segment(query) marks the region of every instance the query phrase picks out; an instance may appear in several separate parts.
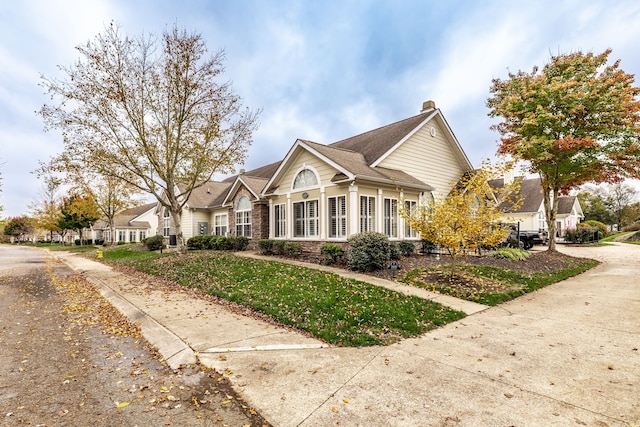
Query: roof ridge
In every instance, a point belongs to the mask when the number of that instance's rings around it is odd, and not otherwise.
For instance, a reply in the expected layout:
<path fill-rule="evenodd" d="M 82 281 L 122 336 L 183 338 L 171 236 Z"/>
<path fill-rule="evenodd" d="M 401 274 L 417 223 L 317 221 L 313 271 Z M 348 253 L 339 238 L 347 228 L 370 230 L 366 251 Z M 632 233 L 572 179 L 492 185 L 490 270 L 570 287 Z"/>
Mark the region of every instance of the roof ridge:
<path fill-rule="evenodd" d="M 348 140 L 354 138 L 378 131 L 385 128 L 396 125 L 403 122 L 415 119 L 419 116 L 426 116 L 432 114 L 435 110 L 428 110 L 430 111 L 423 112 L 388 124 L 380 126 L 376 128 L 339 140 L 332 143 L 327 146 L 335 145 Z"/>

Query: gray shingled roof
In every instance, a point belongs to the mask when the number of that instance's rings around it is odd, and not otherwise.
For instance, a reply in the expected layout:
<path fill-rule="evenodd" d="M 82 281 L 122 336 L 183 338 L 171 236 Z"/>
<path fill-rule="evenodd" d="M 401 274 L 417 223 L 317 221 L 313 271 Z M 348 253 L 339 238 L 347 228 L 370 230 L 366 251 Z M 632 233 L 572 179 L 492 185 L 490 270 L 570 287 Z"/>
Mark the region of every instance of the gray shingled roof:
<path fill-rule="evenodd" d="M 565 214 L 567 215 L 571 213 L 574 204 L 576 199 L 576 196 L 563 196 L 558 198 L 558 214 Z"/>
<path fill-rule="evenodd" d="M 328 146 L 332 147 L 345 149 L 362 154 L 369 165 L 372 164 L 393 147 L 413 130 L 429 116 L 433 114 L 434 110 L 430 110 L 409 118 L 333 143 Z"/>
<path fill-rule="evenodd" d="M 221 205 L 223 199 L 231 185 L 229 182 L 220 182 L 210 181 L 205 183 L 201 186 L 193 190 L 189 199 L 188 204 L 189 208 L 206 208 Z"/>
<path fill-rule="evenodd" d="M 433 187 L 402 171 L 379 167 L 370 167 L 364 155 L 364 154 L 346 149 L 337 147 L 333 145 L 326 146 L 321 144 L 304 140 L 300 140 L 354 175 L 361 179 L 386 180 L 413 185 L 431 191 Z"/>
<path fill-rule="evenodd" d="M 241 175 L 245 176 L 249 176 L 259 178 L 270 179 L 280 165 L 281 161 L 279 161 L 245 172 Z M 231 176 L 224 179 L 223 182 L 234 182 L 240 174 L 235 175 Z"/>
<path fill-rule="evenodd" d="M 544 199 L 540 178 L 529 178 L 517 177 L 516 179 L 520 181 L 520 188 L 519 197 L 522 198 L 522 204 L 518 210 L 512 210 L 510 204 L 504 202 L 499 206 L 504 212 L 515 213 L 530 213 L 538 211 Z M 562 196 L 558 198 L 558 214 L 570 214 L 576 198 L 575 196 Z M 504 179 L 496 179 L 488 182 L 491 187 L 496 189 L 504 187 Z"/>
<path fill-rule="evenodd" d="M 145 221 L 131 221 L 134 219 L 155 207 L 158 203 L 150 203 L 147 204 L 127 209 L 122 211 L 114 217 L 114 225 L 118 228 L 149 228 L 150 224 Z M 103 229 L 107 228 L 107 222 L 101 219 L 94 224 L 94 229 Z"/>

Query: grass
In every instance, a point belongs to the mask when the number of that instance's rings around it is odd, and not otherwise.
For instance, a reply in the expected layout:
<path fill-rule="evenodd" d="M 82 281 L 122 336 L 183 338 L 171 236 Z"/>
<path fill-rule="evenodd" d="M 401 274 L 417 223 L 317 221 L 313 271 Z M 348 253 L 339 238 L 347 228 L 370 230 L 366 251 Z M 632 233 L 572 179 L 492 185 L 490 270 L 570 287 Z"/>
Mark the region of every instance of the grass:
<path fill-rule="evenodd" d="M 51 251 L 66 251 L 76 253 L 84 253 L 94 251 L 94 253 L 97 249 L 97 247 L 92 245 L 85 245 L 79 246 L 66 244 L 66 245 L 43 243 L 36 243 L 35 246 L 38 247 L 45 248 Z"/>
<path fill-rule="evenodd" d="M 464 317 L 464 313 L 449 309 L 437 303 L 412 296 L 407 296 L 391 290 L 323 271 L 276 262 L 237 257 L 229 253 L 209 251 L 184 255 L 160 255 L 156 253 L 128 251 L 122 247 L 106 250 L 103 258 L 108 262 L 126 264 L 146 273 L 165 278 L 187 287 L 200 289 L 212 295 L 246 306 L 271 317 L 282 324 L 292 326 L 334 345 L 345 346 L 366 346 L 388 344 L 403 338 L 419 335 L 426 331 Z"/>
<path fill-rule="evenodd" d="M 479 285 L 480 290 L 473 292 L 469 292 L 461 286 L 457 286 L 454 280 L 449 285 L 426 283 L 420 280 L 420 276 L 426 270 L 409 272 L 402 281 L 427 289 L 454 296 L 475 302 L 491 306 L 497 305 L 549 285 L 579 274 L 597 265 L 597 260 L 574 260 L 571 265 L 560 270 L 548 272 L 530 273 L 522 273 L 507 269 L 490 266 L 458 266 L 461 276 L 469 275 L 475 278 L 484 278 L 489 280 L 493 288 L 508 289 L 503 292 L 482 292 L 482 280 L 474 279 Z M 495 286 L 496 281 L 500 286 Z"/>

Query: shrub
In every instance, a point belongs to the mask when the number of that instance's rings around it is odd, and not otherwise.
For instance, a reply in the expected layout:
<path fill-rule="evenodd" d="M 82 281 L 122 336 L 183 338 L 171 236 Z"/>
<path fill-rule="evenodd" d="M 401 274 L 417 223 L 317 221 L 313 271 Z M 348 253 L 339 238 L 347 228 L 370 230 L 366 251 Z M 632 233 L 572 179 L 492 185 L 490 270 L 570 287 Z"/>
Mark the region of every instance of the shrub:
<path fill-rule="evenodd" d="M 249 239 L 247 237 L 243 236 L 234 236 L 225 238 L 230 240 L 230 245 L 232 250 L 237 251 L 243 251 L 247 248 L 249 243 Z"/>
<path fill-rule="evenodd" d="M 401 241 L 399 244 L 399 249 L 402 255 L 406 257 L 411 255 L 415 253 L 415 243 L 411 241 Z"/>
<path fill-rule="evenodd" d="M 389 257 L 389 244 L 388 237 L 381 233 L 371 232 L 357 234 L 349 239 L 349 250 L 347 260 L 347 267 L 352 270 L 364 272 L 380 270 L 386 268 L 387 261 Z"/>
<path fill-rule="evenodd" d="M 201 250 L 206 248 L 206 246 L 209 236 L 203 235 L 200 235 L 189 238 L 187 241 L 187 247 L 190 249 L 197 250 Z"/>
<path fill-rule="evenodd" d="M 151 251 L 159 250 L 164 247 L 165 247 L 164 242 L 164 237 L 161 235 L 157 235 L 144 239 L 144 242 L 143 242 L 150 252 Z"/>
<path fill-rule="evenodd" d="M 581 223 L 582 224 L 586 224 L 590 226 L 592 228 L 597 228 L 600 233 L 600 237 L 598 238 L 606 237 L 608 233 L 608 229 L 607 227 L 604 223 L 594 220 L 588 220 Z"/>
<path fill-rule="evenodd" d="M 81 240 L 78 238 L 74 240 L 74 245 L 79 246 L 81 244 Z"/>
<path fill-rule="evenodd" d="M 272 250 L 274 255 L 284 255 L 285 253 L 285 243 L 287 243 L 283 240 L 275 240 L 273 241 Z"/>
<path fill-rule="evenodd" d="M 284 255 L 289 257 L 296 258 L 300 256 L 302 252 L 302 245 L 298 242 L 285 242 L 284 247 Z"/>
<path fill-rule="evenodd" d="M 521 261 L 525 260 L 531 256 L 531 253 L 526 250 L 518 248 L 503 248 L 496 251 L 490 255 L 495 258 L 504 259 L 515 261 Z"/>
<path fill-rule="evenodd" d="M 321 246 L 320 251 L 321 254 L 325 259 L 328 264 L 335 264 L 338 260 L 338 259 L 344 255 L 344 249 L 339 245 L 331 243 L 326 243 Z"/>
<path fill-rule="evenodd" d="M 258 242 L 258 247 L 260 251 L 260 253 L 265 255 L 269 255 L 273 254 L 273 247 L 274 241 L 272 240 L 267 239 L 263 239 Z"/>
<path fill-rule="evenodd" d="M 105 242 L 104 239 L 96 239 L 94 243 L 96 245 L 101 246 L 99 245 L 104 245 Z"/>
<path fill-rule="evenodd" d="M 127 242 L 121 240 L 117 242 L 117 245 L 125 245 L 126 243 Z"/>
<path fill-rule="evenodd" d="M 599 240 L 602 236 L 601 231 L 597 228 L 593 228 L 589 225 L 585 223 L 581 223 L 577 225 L 576 229 L 567 230 L 565 234 L 565 240 L 574 243 L 584 243 L 591 242 L 595 240 Z"/>
<path fill-rule="evenodd" d="M 394 242 L 393 243 L 389 243 L 389 258 L 392 260 L 399 260 L 401 256 L 401 252 L 398 243 Z"/>
<path fill-rule="evenodd" d="M 421 253 L 426 254 L 434 252 L 437 248 L 437 246 L 432 242 L 428 240 L 422 240 L 421 243 Z"/>

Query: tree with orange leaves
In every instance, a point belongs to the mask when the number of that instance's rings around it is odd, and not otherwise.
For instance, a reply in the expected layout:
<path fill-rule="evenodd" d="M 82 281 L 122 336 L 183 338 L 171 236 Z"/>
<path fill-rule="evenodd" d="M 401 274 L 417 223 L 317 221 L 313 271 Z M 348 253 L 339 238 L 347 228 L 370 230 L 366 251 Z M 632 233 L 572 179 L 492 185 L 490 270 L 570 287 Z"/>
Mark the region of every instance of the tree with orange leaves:
<path fill-rule="evenodd" d="M 577 52 L 553 56 L 541 70 L 534 66 L 531 73 L 519 71 L 505 80 L 493 79 L 490 91 L 492 95 L 487 101 L 490 117 L 501 117 L 502 121 L 493 126 L 502 136 L 498 153 L 524 162 L 528 172 L 539 174 L 544 194 L 544 204 L 550 239 L 549 250 L 555 251 L 556 217 L 559 196 L 584 183 L 618 182 L 626 178 L 640 178 L 640 88 L 634 86 L 634 76 L 620 69 L 620 61 L 607 65 L 611 49 L 599 54 Z"/>

